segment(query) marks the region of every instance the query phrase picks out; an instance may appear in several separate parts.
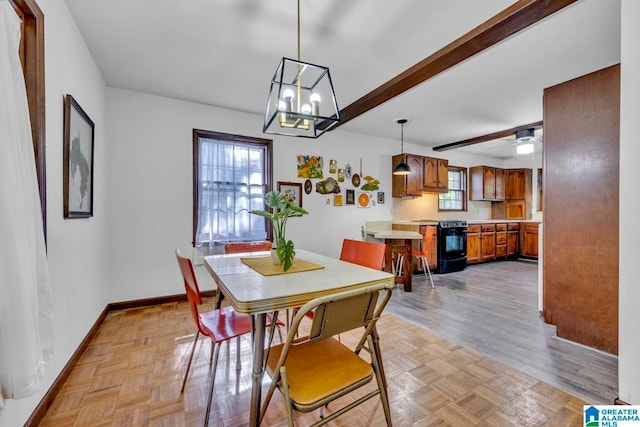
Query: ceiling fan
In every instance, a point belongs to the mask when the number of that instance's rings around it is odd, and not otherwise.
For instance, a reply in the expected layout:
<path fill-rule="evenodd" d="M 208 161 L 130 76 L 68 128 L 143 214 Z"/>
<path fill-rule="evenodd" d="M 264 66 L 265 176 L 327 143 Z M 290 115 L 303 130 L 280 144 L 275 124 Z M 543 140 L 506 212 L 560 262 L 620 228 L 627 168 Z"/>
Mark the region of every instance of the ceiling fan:
<path fill-rule="evenodd" d="M 535 128 L 532 128 L 518 130 L 514 133 L 514 137 L 505 138 L 495 141 L 498 142 L 503 141 L 512 143 L 510 144 L 516 147 L 516 158 L 519 158 L 520 156 L 533 155 L 535 149 L 535 145 L 542 142 L 542 137 L 535 135 Z M 493 149 L 500 148 L 502 145 L 497 145 L 488 149 Z"/>

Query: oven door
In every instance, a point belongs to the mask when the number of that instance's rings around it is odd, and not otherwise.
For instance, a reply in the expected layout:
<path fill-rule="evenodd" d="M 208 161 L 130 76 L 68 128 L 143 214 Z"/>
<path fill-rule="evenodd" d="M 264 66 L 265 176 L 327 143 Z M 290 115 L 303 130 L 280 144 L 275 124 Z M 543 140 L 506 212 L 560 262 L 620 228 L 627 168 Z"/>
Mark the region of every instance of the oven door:
<path fill-rule="evenodd" d="M 453 228 L 439 228 L 438 243 L 438 247 L 439 251 L 438 255 L 440 260 L 452 260 L 466 258 L 467 241 L 466 243 L 467 230 L 466 227 L 455 227 Z"/>

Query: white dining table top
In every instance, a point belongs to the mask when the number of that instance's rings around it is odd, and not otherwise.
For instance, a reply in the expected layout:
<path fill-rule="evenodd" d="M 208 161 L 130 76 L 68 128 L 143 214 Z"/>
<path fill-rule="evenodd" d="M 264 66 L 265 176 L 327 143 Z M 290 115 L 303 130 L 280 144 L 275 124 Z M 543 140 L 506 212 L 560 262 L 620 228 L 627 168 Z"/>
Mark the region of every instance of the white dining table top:
<path fill-rule="evenodd" d="M 240 261 L 241 257 L 270 257 L 270 252 L 256 252 L 240 254 L 213 255 L 204 257 L 204 264 L 216 283 L 219 289 L 237 312 L 245 314 L 255 314 L 272 312 L 278 310 L 300 306 L 314 298 L 328 294 L 378 283 L 386 283 L 393 287 L 394 276 L 389 273 L 372 269 L 300 249 L 296 249 L 296 257 L 322 266 L 323 268 L 314 270 L 270 276 L 264 276 Z"/>

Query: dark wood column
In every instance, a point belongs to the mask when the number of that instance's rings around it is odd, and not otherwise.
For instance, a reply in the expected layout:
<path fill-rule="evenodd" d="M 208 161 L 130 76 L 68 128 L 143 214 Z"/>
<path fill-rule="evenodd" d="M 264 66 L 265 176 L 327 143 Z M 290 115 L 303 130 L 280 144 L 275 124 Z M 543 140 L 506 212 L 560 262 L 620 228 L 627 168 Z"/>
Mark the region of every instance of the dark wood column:
<path fill-rule="evenodd" d="M 618 352 L 618 306 L 619 166 L 620 65 L 615 65 L 544 90 L 544 225 L 543 248 L 544 290 L 544 318 L 546 322 L 557 325 L 557 336 L 614 354 Z"/>

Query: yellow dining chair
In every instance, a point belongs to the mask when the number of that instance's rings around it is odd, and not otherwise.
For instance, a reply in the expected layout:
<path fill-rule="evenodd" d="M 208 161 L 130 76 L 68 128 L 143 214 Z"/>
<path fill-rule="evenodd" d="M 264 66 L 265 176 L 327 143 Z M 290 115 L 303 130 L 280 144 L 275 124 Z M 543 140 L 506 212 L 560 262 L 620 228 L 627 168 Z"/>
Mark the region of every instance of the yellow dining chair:
<path fill-rule="evenodd" d="M 285 343 L 271 347 L 267 354 L 266 367 L 272 379 L 261 408 L 260 418 L 261 422 L 275 390 L 279 389 L 284 397 L 289 427 L 294 425 L 293 411 L 309 412 L 327 405 L 331 402 L 358 389 L 376 379 L 377 387 L 363 396 L 321 419 L 315 425 L 323 425 L 375 396 L 380 396 L 387 425 L 392 425 L 381 354 L 374 338 L 375 326 L 391 295 L 392 285 L 376 284 L 365 287 L 333 294 L 314 299 L 300 308 L 294 318 Z M 334 336 L 352 330 L 363 331 L 357 345 L 350 347 L 338 341 Z M 315 313 L 309 335 L 303 338 L 296 338 L 302 320 L 312 309 Z M 364 350 L 370 354 L 366 360 L 359 355 Z"/>

